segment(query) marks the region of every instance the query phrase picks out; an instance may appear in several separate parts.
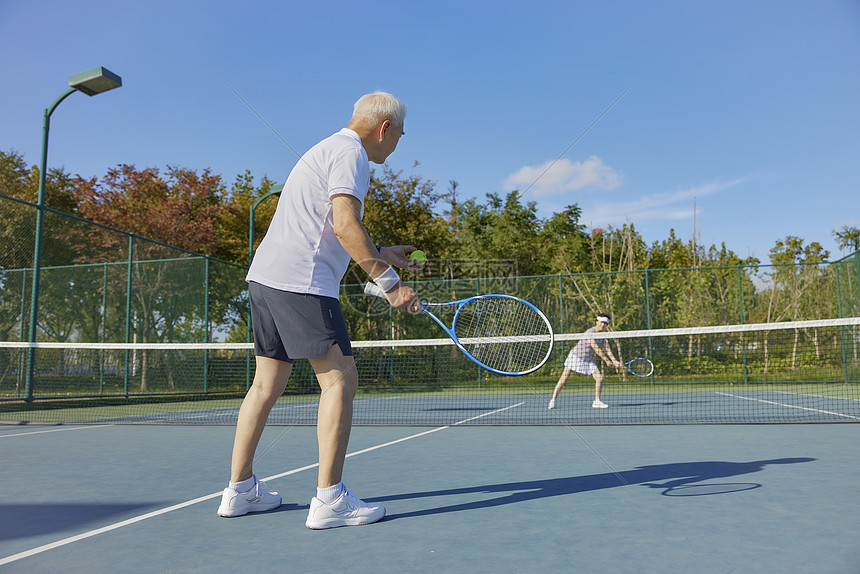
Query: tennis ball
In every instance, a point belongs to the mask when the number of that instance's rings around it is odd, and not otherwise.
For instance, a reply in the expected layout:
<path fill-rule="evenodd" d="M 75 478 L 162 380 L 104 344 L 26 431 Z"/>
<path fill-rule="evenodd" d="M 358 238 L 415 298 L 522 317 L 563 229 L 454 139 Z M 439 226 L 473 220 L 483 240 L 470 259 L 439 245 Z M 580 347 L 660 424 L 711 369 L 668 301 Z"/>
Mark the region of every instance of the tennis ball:
<path fill-rule="evenodd" d="M 419 250 L 415 250 L 409 255 L 410 260 L 418 261 L 422 265 L 426 263 L 426 256 L 423 251 Z"/>

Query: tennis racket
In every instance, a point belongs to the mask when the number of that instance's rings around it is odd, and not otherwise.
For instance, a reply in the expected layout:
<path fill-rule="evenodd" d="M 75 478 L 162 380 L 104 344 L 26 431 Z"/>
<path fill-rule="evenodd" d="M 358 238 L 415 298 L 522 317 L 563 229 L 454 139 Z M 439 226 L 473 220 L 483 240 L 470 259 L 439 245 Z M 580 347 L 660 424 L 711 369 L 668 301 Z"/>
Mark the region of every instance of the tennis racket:
<path fill-rule="evenodd" d="M 624 365 L 631 374 L 640 377 L 648 377 L 654 372 L 654 366 L 652 362 L 646 358 L 637 358 L 627 362 Z"/>
<path fill-rule="evenodd" d="M 421 303 L 423 312 L 431 317 L 448 335 L 459 349 L 471 360 L 488 371 L 503 375 L 524 375 L 535 371 L 545 364 L 551 353 L 554 342 L 554 334 L 549 321 L 539 309 L 525 300 L 510 295 L 481 295 L 444 303 Z M 454 308 L 454 316 L 450 328 L 432 311 Z M 365 288 L 365 294 L 385 298 L 385 292 L 374 283 L 368 283 Z"/>

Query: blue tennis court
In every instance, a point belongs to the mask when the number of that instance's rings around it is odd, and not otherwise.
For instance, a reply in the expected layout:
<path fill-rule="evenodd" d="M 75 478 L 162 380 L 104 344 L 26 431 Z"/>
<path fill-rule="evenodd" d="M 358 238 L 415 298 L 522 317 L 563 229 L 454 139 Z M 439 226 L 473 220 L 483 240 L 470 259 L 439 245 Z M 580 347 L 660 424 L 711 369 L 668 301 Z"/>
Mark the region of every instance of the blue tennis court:
<path fill-rule="evenodd" d="M 0 474 L 7 487 L 0 496 L 0 568 L 4 572 L 231 572 L 248 568 L 262 572 L 535 572 L 539 571 L 618 572 L 785 572 L 857 573 L 860 562 L 860 504 L 855 496 L 860 425 L 828 424 L 797 425 L 463 426 L 361 426 L 354 428 L 344 480 L 362 498 L 383 503 L 389 512 L 380 524 L 318 532 L 303 526 L 316 478 L 316 440 L 313 426 L 269 426 L 259 448 L 256 473 L 283 496 L 284 504 L 274 512 L 229 519 L 214 514 L 227 476 L 233 429 L 229 426 L 101 425 L 95 426 L 0 426 L 4 462 Z M 462 405 L 461 421 L 493 412 Z M 615 404 L 640 402 L 642 397 L 615 397 Z"/>

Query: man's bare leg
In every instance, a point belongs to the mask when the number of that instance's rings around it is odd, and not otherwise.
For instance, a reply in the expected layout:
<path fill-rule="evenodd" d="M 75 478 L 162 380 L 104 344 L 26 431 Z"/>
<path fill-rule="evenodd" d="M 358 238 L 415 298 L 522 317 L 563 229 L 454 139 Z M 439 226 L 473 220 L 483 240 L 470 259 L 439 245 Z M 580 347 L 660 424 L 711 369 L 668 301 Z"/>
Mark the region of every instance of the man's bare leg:
<path fill-rule="evenodd" d="M 352 425 L 353 401 L 358 385 L 358 376 L 353 356 L 343 356 L 339 345 L 333 345 L 322 359 L 311 359 L 311 364 L 316 374 L 321 390 L 317 427 L 319 455 L 318 488 L 325 488 L 336 485 L 342 481 L 344 463 Z"/>
<path fill-rule="evenodd" d="M 231 482 L 237 483 L 252 477 L 254 455 L 271 409 L 284 391 L 292 369 L 292 363 L 257 356 L 254 381 L 240 408 L 234 441 L 231 468 Z"/>

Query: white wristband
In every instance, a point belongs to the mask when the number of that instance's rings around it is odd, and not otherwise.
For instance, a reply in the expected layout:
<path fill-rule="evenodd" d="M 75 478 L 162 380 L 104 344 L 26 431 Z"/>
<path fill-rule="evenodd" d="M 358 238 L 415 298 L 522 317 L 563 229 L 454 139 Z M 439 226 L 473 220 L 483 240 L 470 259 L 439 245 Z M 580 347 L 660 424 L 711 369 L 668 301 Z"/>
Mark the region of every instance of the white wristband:
<path fill-rule="evenodd" d="M 380 287 L 383 291 L 387 292 L 395 288 L 400 281 L 400 277 L 396 272 L 393 267 L 389 266 L 383 273 L 374 279 L 374 283 Z"/>

